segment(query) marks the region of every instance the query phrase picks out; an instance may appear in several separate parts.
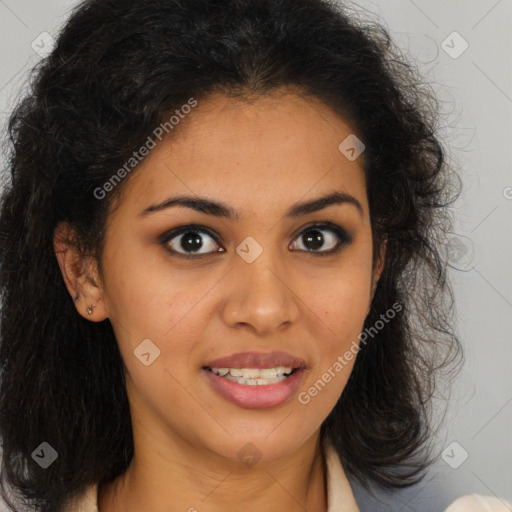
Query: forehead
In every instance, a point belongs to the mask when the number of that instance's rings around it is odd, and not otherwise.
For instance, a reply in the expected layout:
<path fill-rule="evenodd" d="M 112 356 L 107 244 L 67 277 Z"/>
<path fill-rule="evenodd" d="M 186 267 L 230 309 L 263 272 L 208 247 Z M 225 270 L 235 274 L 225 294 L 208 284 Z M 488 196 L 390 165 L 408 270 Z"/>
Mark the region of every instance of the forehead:
<path fill-rule="evenodd" d="M 200 102 L 188 115 L 183 115 L 178 132 L 160 140 L 139 165 L 127 184 L 123 204 L 139 211 L 151 201 L 162 200 L 172 192 L 221 198 L 242 212 L 245 204 L 249 209 L 255 205 L 291 203 L 309 194 L 314 196 L 334 190 L 341 190 L 356 196 L 363 205 L 367 200 L 362 155 L 352 162 L 338 146 L 348 137 L 354 136 L 353 129 L 348 122 L 315 98 L 285 92 L 263 97 L 254 97 L 247 100 L 216 94 Z"/>

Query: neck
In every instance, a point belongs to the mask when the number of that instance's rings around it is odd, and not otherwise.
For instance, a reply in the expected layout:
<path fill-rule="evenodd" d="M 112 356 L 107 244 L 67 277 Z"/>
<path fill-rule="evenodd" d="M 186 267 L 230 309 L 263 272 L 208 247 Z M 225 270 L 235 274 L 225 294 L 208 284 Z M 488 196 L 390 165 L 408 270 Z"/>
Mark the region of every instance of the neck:
<path fill-rule="evenodd" d="M 127 471 L 111 483 L 100 486 L 98 493 L 99 512 L 158 512 L 165 510 L 179 510 L 191 512 L 223 512 L 235 508 L 248 511 L 275 510 L 322 512 L 327 511 L 326 477 L 320 440 L 317 432 L 294 452 L 283 458 L 258 462 L 251 467 L 238 461 L 222 459 L 216 454 L 202 453 L 185 442 L 177 443 L 167 451 L 162 450 L 161 445 L 144 443 L 144 451 L 136 443 L 134 456 Z"/>

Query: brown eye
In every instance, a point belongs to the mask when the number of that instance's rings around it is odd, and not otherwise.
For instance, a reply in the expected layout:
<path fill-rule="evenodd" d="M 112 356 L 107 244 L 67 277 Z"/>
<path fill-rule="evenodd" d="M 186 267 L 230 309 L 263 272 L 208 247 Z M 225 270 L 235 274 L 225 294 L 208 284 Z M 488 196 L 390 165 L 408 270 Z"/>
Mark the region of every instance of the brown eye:
<path fill-rule="evenodd" d="M 298 248 L 306 252 L 317 253 L 319 255 L 332 254 L 338 251 L 344 245 L 349 243 L 353 240 L 342 227 L 329 223 L 323 223 L 321 224 L 311 225 L 299 233 L 298 237 L 299 243 L 293 243 L 294 249 Z"/>
<path fill-rule="evenodd" d="M 210 229 L 199 225 L 187 225 L 172 230 L 160 236 L 158 241 L 173 255 L 186 258 L 198 258 L 212 253 L 226 252 L 217 241 L 217 238 Z M 311 225 L 301 231 L 296 238 L 297 242 L 292 242 L 292 249 L 299 249 L 300 251 L 322 256 L 336 253 L 341 247 L 350 243 L 353 239 L 345 230 L 336 224 L 323 222 Z"/>
<path fill-rule="evenodd" d="M 194 225 L 190 225 L 175 229 L 163 235 L 160 239 L 160 243 L 166 246 L 171 253 L 186 257 L 195 257 L 194 255 L 202 256 L 214 252 L 225 252 L 223 248 L 217 251 L 213 250 L 216 246 L 219 247 L 215 237 L 206 228 Z"/>

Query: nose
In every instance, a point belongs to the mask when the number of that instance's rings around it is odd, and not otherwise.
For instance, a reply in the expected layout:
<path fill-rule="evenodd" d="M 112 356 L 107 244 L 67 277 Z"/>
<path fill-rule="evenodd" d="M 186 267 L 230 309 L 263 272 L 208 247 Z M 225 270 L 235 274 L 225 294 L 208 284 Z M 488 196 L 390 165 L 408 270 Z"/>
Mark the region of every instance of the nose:
<path fill-rule="evenodd" d="M 284 269 L 284 263 L 279 261 L 280 256 L 275 252 L 265 249 L 255 261 L 248 263 L 237 256 L 234 263 L 234 267 L 230 273 L 230 284 L 221 312 L 222 319 L 229 327 L 238 328 L 244 327 L 252 330 L 260 336 L 285 329 L 294 323 L 298 317 L 299 312 L 298 301 L 301 301 L 293 287 L 293 283 L 289 272 Z"/>

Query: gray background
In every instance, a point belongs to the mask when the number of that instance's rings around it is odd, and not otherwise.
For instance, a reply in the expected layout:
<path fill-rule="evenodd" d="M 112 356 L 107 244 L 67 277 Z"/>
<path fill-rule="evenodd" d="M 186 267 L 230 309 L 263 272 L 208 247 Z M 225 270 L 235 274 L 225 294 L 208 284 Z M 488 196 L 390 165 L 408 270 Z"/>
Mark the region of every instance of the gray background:
<path fill-rule="evenodd" d="M 387 0 L 378 2 L 358 2 L 352 5 L 363 17 L 383 21 L 402 50 L 413 58 L 442 101 L 445 120 L 441 133 L 450 149 L 449 157 L 461 170 L 465 190 L 455 206 L 457 221 L 450 254 L 455 270 L 451 271 L 456 293 L 458 329 L 465 348 L 465 367 L 453 383 L 449 411 L 438 439 L 439 452 L 445 451 L 422 484 L 396 493 L 394 497 L 378 496 L 380 505 L 355 489 L 363 510 L 440 511 L 459 495 L 475 492 L 512 500 L 512 335 L 512 174 L 511 170 L 512 152 L 512 0 Z M 56 35 L 75 0 L 0 0 L 0 123 L 4 140 L 6 117 L 22 92 L 28 72 L 48 46 L 43 32 Z M 469 47 L 461 54 L 465 40 Z"/>

